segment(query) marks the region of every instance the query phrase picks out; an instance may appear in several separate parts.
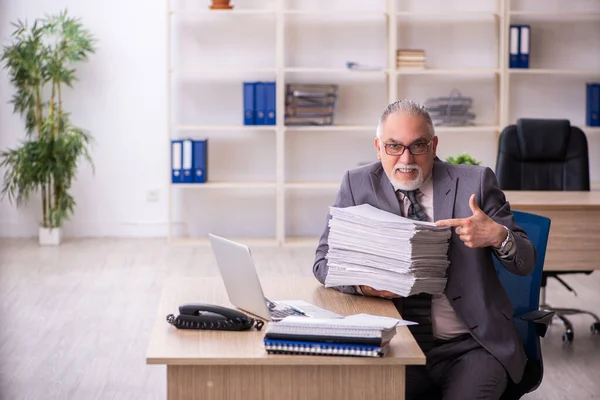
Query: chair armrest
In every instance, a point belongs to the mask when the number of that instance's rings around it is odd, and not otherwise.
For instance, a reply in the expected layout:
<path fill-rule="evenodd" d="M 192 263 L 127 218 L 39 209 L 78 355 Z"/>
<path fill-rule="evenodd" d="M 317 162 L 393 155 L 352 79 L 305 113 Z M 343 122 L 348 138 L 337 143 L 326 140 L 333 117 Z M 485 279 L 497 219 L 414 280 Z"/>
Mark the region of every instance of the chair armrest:
<path fill-rule="evenodd" d="M 536 328 L 537 332 L 540 337 L 544 337 L 548 326 L 555 313 L 554 311 L 540 310 L 536 310 L 527 313 L 521 316 L 520 318 L 525 321 L 533 322 L 536 324 Z"/>

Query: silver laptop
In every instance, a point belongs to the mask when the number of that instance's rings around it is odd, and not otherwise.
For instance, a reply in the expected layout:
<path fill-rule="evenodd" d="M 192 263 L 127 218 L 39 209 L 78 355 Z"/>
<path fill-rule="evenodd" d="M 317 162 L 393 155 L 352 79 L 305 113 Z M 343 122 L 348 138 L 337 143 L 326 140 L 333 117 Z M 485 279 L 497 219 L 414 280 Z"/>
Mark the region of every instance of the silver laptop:
<path fill-rule="evenodd" d="M 211 244 L 230 302 L 237 307 L 265 320 L 278 321 L 289 315 L 325 318 L 340 318 L 343 316 L 300 300 L 272 301 L 265 297 L 256 270 L 249 247 L 213 234 L 209 234 Z"/>

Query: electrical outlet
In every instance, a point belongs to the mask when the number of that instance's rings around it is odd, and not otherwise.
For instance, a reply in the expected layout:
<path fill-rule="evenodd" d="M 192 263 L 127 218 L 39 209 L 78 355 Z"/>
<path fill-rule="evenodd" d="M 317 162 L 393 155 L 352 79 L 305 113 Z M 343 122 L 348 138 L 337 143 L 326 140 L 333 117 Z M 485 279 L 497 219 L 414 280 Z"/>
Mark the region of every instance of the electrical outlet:
<path fill-rule="evenodd" d="M 159 190 L 155 189 L 153 190 L 151 190 L 147 191 L 146 196 L 147 202 L 158 202 L 159 198 Z"/>

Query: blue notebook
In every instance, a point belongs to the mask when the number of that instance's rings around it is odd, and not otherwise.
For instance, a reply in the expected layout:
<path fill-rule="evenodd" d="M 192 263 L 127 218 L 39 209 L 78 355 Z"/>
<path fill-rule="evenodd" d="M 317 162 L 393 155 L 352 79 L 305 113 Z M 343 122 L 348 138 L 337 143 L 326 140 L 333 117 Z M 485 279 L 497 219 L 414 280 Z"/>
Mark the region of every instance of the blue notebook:
<path fill-rule="evenodd" d="M 265 339 L 264 340 L 265 348 L 269 354 L 286 354 L 309 355 L 353 356 L 372 357 L 382 357 L 387 352 L 388 346 L 382 347 L 375 345 L 356 344 L 348 343 L 315 342 L 288 340 Z"/>

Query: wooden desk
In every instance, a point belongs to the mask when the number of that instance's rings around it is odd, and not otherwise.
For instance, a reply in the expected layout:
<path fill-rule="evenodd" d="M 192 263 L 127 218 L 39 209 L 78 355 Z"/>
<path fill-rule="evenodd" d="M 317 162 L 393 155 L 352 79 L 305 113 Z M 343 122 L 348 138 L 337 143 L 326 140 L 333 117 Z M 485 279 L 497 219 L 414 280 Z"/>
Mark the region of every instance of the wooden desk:
<path fill-rule="evenodd" d="M 203 302 L 231 307 L 221 280 L 216 278 L 188 278 L 168 281 L 164 289 L 147 351 L 147 364 L 167 364 L 167 399 L 258 399 L 309 399 L 404 399 L 405 381 L 405 365 L 425 364 L 425 357 L 406 327 L 398 327 L 387 356 L 380 358 L 329 356 L 267 355 L 263 343 L 265 326 L 262 331 L 251 330 L 239 332 L 179 330 L 166 322 L 166 315 L 170 313 L 177 315 L 179 304 L 190 302 Z M 301 299 L 343 315 L 367 313 L 398 318 L 398 313 L 391 301 L 342 294 L 332 289 L 326 289 L 313 278 L 261 279 L 266 296 L 273 300 Z"/>
<path fill-rule="evenodd" d="M 505 191 L 506 196 L 511 205 L 511 209 L 533 213 L 546 216 L 552 219 L 545 263 L 544 270 L 591 270 L 600 269 L 600 191 L 579 192 L 561 191 Z"/>

